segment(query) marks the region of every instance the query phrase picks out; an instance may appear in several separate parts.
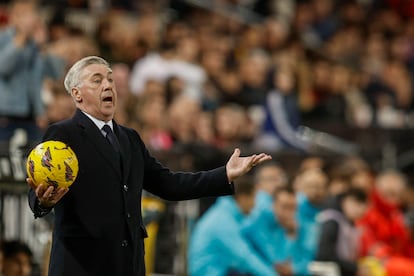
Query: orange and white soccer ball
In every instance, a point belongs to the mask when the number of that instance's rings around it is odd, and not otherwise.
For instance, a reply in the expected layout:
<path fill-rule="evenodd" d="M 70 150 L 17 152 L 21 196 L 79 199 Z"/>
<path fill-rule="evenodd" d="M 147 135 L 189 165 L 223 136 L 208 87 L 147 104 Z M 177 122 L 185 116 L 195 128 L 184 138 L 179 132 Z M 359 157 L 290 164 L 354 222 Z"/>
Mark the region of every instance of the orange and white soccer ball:
<path fill-rule="evenodd" d="M 60 141 L 47 141 L 39 144 L 30 152 L 27 159 L 26 168 L 28 177 L 32 179 L 34 184 L 37 186 L 42 183 L 54 186 L 55 188 L 59 187 L 66 188 L 73 184 L 77 176 L 79 170 L 77 157 L 73 150 L 66 144 Z"/>

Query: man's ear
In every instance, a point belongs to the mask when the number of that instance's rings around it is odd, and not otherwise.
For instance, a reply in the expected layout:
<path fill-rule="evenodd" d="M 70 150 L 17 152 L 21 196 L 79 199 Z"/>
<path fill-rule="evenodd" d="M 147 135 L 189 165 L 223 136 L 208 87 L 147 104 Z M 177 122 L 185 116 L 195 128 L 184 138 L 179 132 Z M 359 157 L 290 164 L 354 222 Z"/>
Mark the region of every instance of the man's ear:
<path fill-rule="evenodd" d="M 72 88 L 71 92 L 72 96 L 75 101 L 75 102 L 79 103 L 82 102 L 82 99 L 80 90 L 78 88 L 74 87 L 75 88 Z"/>

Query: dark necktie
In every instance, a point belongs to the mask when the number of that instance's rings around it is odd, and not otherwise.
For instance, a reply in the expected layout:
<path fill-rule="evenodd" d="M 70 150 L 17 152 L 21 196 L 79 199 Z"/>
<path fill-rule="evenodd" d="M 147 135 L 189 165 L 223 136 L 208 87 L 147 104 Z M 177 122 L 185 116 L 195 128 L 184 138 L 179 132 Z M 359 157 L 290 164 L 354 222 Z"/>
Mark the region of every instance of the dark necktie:
<path fill-rule="evenodd" d="M 117 153 L 120 154 L 120 146 L 117 138 L 113 132 L 110 126 L 106 124 L 105 124 L 102 129 L 106 134 L 106 138 L 112 146 Z"/>

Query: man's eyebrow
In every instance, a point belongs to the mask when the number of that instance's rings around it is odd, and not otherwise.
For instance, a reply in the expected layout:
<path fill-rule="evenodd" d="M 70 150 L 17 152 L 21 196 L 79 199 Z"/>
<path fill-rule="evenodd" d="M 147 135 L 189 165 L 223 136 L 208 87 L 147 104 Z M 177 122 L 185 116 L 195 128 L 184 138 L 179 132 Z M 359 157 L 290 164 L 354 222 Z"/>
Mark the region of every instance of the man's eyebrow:
<path fill-rule="evenodd" d="M 101 73 L 95 73 L 90 76 L 92 78 L 98 76 L 99 77 L 103 77 L 105 76 Z M 112 75 L 112 71 L 108 71 L 107 75 L 110 76 Z"/>
<path fill-rule="evenodd" d="M 93 74 L 89 77 L 93 77 L 100 76 L 98 77 L 104 76 L 100 73 L 95 73 Z"/>

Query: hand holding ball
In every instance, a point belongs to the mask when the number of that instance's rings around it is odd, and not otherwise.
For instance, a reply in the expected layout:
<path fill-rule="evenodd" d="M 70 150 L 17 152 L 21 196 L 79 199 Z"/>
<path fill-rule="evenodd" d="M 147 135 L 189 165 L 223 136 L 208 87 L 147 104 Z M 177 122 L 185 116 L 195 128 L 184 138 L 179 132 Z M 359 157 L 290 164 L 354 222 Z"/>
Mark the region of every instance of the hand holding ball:
<path fill-rule="evenodd" d="M 47 141 L 37 145 L 29 154 L 26 165 L 28 177 L 32 180 L 35 186 L 37 186 L 42 183 L 49 186 L 51 185 L 57 188 L 66 188 L 73 184 L 77 176 L 79 168 L 78 165 L 78 161 L 76 155 L 70 147 L 64 143 L 59 141 Z"/>

